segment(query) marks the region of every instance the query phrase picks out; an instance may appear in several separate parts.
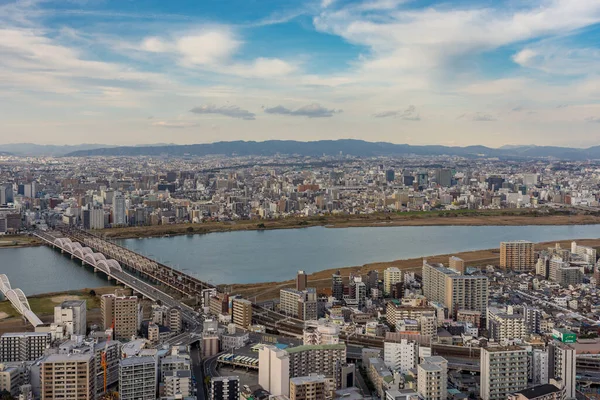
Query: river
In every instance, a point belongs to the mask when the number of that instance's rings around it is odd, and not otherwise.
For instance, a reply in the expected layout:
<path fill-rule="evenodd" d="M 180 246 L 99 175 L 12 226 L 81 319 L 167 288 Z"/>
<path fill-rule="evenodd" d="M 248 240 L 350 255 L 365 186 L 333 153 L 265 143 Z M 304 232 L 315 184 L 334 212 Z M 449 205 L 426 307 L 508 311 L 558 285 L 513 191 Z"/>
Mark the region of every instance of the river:
<path fill-rule="evenodd" d="M 358 265 L 374 262 L 387 261 L 499 247 L 499 242 L 519 239 L 539 242 L 600 237 L 600 225 L 568 225 L 564 226 L 453 226 L 330 228 L 318 227 L 311 228 L 258 231 L 243 231 L 157 238 L 120 240 L 120 243 L 135 251 L 175 267 L 212 283 L 250 283 L 291 279 L 299 269 L 312 272 L 333 268 Z M 15 287 L 20 287 L 28 294 L 106 285 L 103 280 L 67 257 L 48 248 L 0 249 L 0 273 L 6 273 Z"/>

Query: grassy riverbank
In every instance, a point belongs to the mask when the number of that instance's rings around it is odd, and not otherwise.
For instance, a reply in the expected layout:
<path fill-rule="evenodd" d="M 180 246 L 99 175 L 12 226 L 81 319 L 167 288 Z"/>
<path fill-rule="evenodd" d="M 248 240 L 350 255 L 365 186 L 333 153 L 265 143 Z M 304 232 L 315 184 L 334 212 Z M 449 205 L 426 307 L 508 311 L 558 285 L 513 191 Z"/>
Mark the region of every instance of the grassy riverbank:
<path fill-rule="evenodd" d="M 208 233 L 253 230 L 290 229 L 317 226 L 324 226 L 333 228 L 356 227 L 422 226 L 509 226 L 532 225 L 571 225 L 600 224 L 600 215 L 593 215 L 581 212 L 573 213 L 556 211 L 517 209 L 505 210 L 469 210 L 387 213 L 379 213 L 367 215 L 331 215 L 305 218 L 297 217 L 284 218 L 275 220 L 245 220 L 226 222 L 207 222 L 196 224 L 178 224 L 104 229 L 100 232 L 108 237 L 115 238 L 136 238 Z"/>
<path fill-rule="evenodd" d="M 27 296 L 30 305 L 32 310 L 43 322 L 48 323 L 53 322 L 54 311 L 54 307 L 67 300 L 86 300 L 87 310 L 87 318 L 89 324 L 97 324 L 101 322 L 100 305 L 100 297 L 102 294 L 113 293 L 118 290 L 127 295 L 131 294 L 131 289 L 126 289 L 118 288 L 114 286 L 105 286 L 107 287 L 88 288 L 84 289 Z M 0 301 L 0 333 L 24 331 L 32 331 L 33 327 L 28 322 L 24 321 L 8 300 Z"/>
<path fill-rule="evenodd" d="M 350 274 L 356 274 L 363 275 L 372 270 L 380 271 L 380 279 L 383 279 L 382 273 L 386 268 L 395 267 L 407 272 L 420 272 L 422 268 L 423 258 L 410 259 L 371 263 L 359 266 L 340 268 L 341 273 L 346 283 Z M 268 300 L 279 297 L 279 289 L 294 287 L 294 279 L 280 282 L 269 282 L 253 284 L 237 284 L 231 285 L 232 293 L 240 294 L 253 300 Z M 499 248 L 491 249 L 425 257 L 429 262 L 448 264 L 448 258 L 453 255 L 464 259 L 467 266 L 476 266 L 499 265 Z M 326 293 L 330 295 L 331 275 L 339 269 L 329 269 L 310 274 L 308 278 L 310 287 L 315 287 L 319 293 Z M 570 248 L 571 239 L 554 242 L 545 242 L 536 244 L 536 249 L 540 250 L 559 243 L 564 248 Z M 575 241 L 582 245 L 600 248 L 600 239 L 584 239 Z"/>

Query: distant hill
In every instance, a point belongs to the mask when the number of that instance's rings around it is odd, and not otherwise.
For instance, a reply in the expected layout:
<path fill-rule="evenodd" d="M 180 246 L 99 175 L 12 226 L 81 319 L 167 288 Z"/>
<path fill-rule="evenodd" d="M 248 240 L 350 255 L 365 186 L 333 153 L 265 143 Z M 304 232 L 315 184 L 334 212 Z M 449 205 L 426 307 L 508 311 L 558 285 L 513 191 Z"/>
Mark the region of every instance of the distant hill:
<path fill-rule="evenodd" d="M 600 146 L 584 149 L 544 146 L 510 146 L 498 149 L 481 146 L 451 147 L 438 145 L 416 146 L 405 144 L 396 144 L 384 142 L 369 142 L 360 140 L 345 139 L 341 140 L 327 140 L 307 142 L 280 140 L 273 140 L 261 142 L 245 141 L 218 142 L 207 144 L 134 146 L 108 147 L 73 151 L 64 155 L 73 157 L 94 156 L 157 156 L 161 155 L 176 156 L 190 155 L 195 156 L 213 155 L 240 156 L 257 155 L 270 156 L 281 154 L 308 156 L 335 155 L 341 154 L 364 157 L 379 156 L 420 155 L 426 156 L 443 155 L 469 157 L 483 156 L 488 157 L 517 158 L 550 158 L 570 160 L 600 159 Z"/>
<path fill-rule="evenodd" d="M 41 145 L 29 143 L 20 143 L 16 144 L 0 144 L 0 153 L 7 153 L 15 155 L 30 156 L 63 156 L 69 153 L 80 151 L 86 151 L 98 149 L 107 149 L 117 147 L 113 145 L 99 144 L 62 145 Z M 144 147 L 161 146 L 171 146 L 172 144 L 159 143 L 161 144 L 143 145 Z"/>

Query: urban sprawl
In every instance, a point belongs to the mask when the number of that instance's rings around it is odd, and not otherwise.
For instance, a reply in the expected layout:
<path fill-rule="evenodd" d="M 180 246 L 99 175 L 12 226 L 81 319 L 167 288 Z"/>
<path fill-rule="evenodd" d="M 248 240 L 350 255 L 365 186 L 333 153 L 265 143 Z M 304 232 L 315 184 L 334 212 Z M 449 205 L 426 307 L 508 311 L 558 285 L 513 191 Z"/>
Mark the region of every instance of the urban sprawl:
<path fill-rule="evenodd" d="M 100 322 L 89 320 L 86 300 L 66 299 L 54 308 L 53 322 L 44 323 L 30 310 L 24 293 L 10 286 L 10 274 L 0 276 L 1 291 L 23 317 L 23 332 L 4 333 L 0 338 L 0 391 L 10 399 L 280 399 L 303 400 L 340 399 L 439 400 L 453 399 L 516 400 L 597 399 L 600 392 L 600 272 L 596 249 L 573 242 L 568 246 L 558 244 L 542 249 L 520 238 L 500 243 L 498 265 L 476 265 L 452 255 L 444 265 L 424 260 L 418 273 L 391 267 L 361 275 L 333 273 L 329 288 L 314 288 L 309 274 L 298 270 L 294 288 L 281 288 L 279 298 L 257 302 L 142 257 L 103 238 L 106 228 L 187 224 L 193 228 L 209 222 L 255 221 L 256 229 L 271 221 L 339 215 L 376 215 L 429 212 L 456 217 L 463 210 L 529 210 L 539 217 L 554 214 L 597 215 L 600 192 L 600 165 L 573 162 L 421 157 L 361 159 L 343 156 L 331 157 L 85 158 L 0 157 L 0 234 L 30 236 L 90 266 L 132 290 L 131 294 L 120 288 L 99 296 Z"/>

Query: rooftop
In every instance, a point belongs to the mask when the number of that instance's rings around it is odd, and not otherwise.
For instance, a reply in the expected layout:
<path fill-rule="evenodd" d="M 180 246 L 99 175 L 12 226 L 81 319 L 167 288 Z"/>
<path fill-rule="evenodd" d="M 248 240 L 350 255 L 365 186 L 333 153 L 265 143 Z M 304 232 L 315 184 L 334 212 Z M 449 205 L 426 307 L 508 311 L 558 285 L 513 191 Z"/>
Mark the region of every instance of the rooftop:
<path fill-rule="evenodd" d="M 305 351 L 316 350 L 345 350 L 347 346 L 343 343 L 339 344 L 335 344 L 313 345 L 305 345 L 293 347 L 284 350 L 291 354 Z"/>
<path fill-rule="evenodd" d="M 561 392 L 556 386 L 549 384 L 543 384 L 526 389 L 516 392 L 517 393 L 522 395 L 529 399 L 535 399 L 539 397 L 554 393 Z"/>
<path fill-rule="evenodd" d="M 156 361 L 154 357 L 148 356 L 144 356 L 146 357 L 134 357 L 124 358 L 120 360 L 120 366 L 132 366 L 144 364 L 156 364 Z"/>

